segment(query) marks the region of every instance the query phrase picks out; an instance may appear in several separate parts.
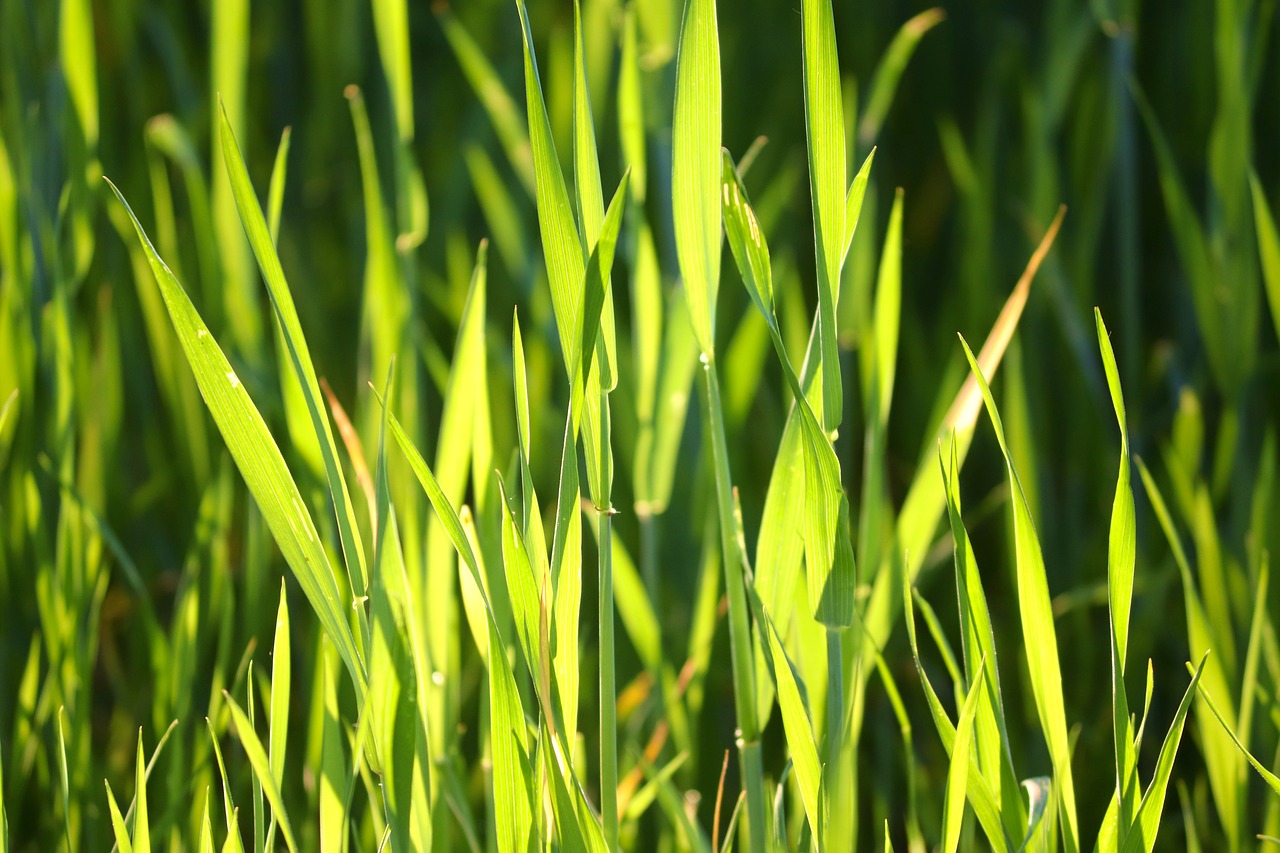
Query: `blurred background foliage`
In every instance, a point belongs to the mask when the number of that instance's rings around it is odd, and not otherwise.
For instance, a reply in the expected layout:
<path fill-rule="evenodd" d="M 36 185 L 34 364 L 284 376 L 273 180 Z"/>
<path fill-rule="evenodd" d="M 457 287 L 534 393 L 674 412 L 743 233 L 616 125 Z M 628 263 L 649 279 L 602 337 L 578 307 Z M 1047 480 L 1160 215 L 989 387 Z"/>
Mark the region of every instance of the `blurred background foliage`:
<path fill-rule="evenodd" d="M 64 833 L 58 729 L 63 728 L 76 839 L 97 850 L 108 832 L 100 779 L 128 791 L 137 727 L 151 746 L 176 718 L 152 806 L 176 839 L 194 825 L 195 792 L 214 779 L 202 718 L 221 688 L 240 681 L 251 641 L 264 658 L 282 565 L 252 512 L 158 309 L 153 281 L 99 175 L 119 185 L 224 345 L 315 505 L 325 502 L 317 463 L 291 442 L 263 289 L 227 196 L 213 117 L 220 92 L 263 198 L 282 131 L 292 128 L 278 244 L 318 370 L 355 417 L 372 455 L 377 415 L 366 389 L 383 339 L 408 367 L 407 423 L 423 448 L 433 448 L 478 243 L 490 239 L 485 337 L 494 466 L 507 471 L 516 445 L 509 348 L 512 308 L 518 305 L 528 353 L 535 447 L 559 448 L 565 391 L 538 241 L 524 109 L 519 17 L 509 1 L 411 2 L 381 38 L 368 0 L 290 0 L 268 3 L 172 0 L 5 0 L 0 6 L 0 406 L 0 476 L 0 745 L 10 837 L 16 849 L 45 849 Z M 1073 724 L 1083 826 L 1096 826 L 1112 789 L 1106 594 L 1107 527 L 1117 443 L 1090 315 L 1099 306 L 1111 330 L 1128 403 L 1132 448 L 1154 472 L 1190 545 L 1230 672 L 1242 668 L 1259 569 L 1275 538 L 1276 320 L 1280 283 L 1264 279 L 1254 218 L 1259 198 L 1280 208 L 1280 47 L 1275 0 L 952 2 L 834 2 L 853 167 L 878 146 L 868 199 L 842 283 L 840 333 L 847 385 L 854 386 L 893 189 L 904 188 L 902 314 L 894 414 L 886 448 L 887 500 L 897 506 L 920 465 L 932 465 L 939 404 L 965 373 L 956 333 L 980 342 L 1060 202 L 1069 209 L 995 387 L 1043 544 L 1062 645 L 1068 718 Z M 763 135 L 749 180 L 774 257 L 786 341 L 798 365 L 814 303 L 798 3 L 740 0 L 720 4 L 725 145 L 739 158 Z M 790 397 L 742 288 L 722 287 L 718 327 L 730 454 L 751 543 Z M 915 725 L 916 794 L 910 794 L 894 711 L 878 680 L 869 682 L 860 761 L 863 834 L 902 815 L 916 795 L 933 823 L 947 759 L 932 735 L 901 630 L 883 651 Z M 684 423 L 660 545 L 647 558 L 666 651 L 680 668 L 697 615 L 710 487 L 697 416 Z M 677 286 L 670 209 L 670 123 L 680 3 L 645 0 L 636 14 L 647 157 L 646 206 L 668 292 Z M 1172 716 L 1189 653 L 1177 568 L 1139 490 L 1139 551 L 1130 661 L 1155 660 L 1154 719 Z M 988 431 L 980 430 L 964 482 L 969 527 L 983 561 L 998 641 L 1010 668 L 1019 649 L 1002 458 Z M 1220 815 L 1200 754 L 1206 728 L 1183 746 L 1161 842 L 1182 850 L 1184 827 L 1242 844 L 1256 832 L 1278 833 L 1277 805 L 1256 784 L 1231 818 Z M 623 172 L 617 101 L 622 0 L 584 0 L 584 32 L 605 186 Z M 701 797 L 698 819 L 709 825 L 722 756 L 734 736 L 727 645 L 721 629 L 695 710 L 696 748 L 677 778 Z M 529 0 L 554 135 L 570 139 L 573 9 L 567 1 Z M 457 741 L 460 784 L 477 804 L 475 720 L 480 666 L 454 615 Z M 642 551 L 631 465 L 639 423 L 631 393 L 615 395 L 617 534 L 633 554 Z M 1279 659 L 1270 628 L 1265 649 L 1255 755 L 1275 755 Z M 949 542 L 941 531 L 918 584 L 954 635 Z M 863 480 L 860 395 L 846 393 L 852 407 L 836 445 L 849 486 Z M 371 197 L 351 117 L 362 92 L 378 170 Z M 619 645 L 619 690 L 648 702 L 641 662 L 625 638 Z M 370 276 L 391 256 L 405 287 L 372 312 Z M 638 749 L 653 723 L 623 707 L 621 737 Z M 553 495 L 557 452 L 536 455 L 534 479 Z M 1048 763 L 1041 743 L 1009 732 L 1024 764 Z M 300 732 L 317 723 L 304 686 L 291 713 Z M 1014 691 L 1011 716 L 1035 719 L 1027 691 Z M 765 734 L 773 766 L 786 748 L 776 722 Z M 621 330 L 629 328 L 624 274 L 615 273 Z M 311 783 L 300 771 L 286 793 L 306 804 Z M 395 43 L 408 49 L 408 79 L 396 75 Z M 300 660 L 303 685 L 315 682 L 316 662 Z M 624 351 L 621 390 L 637 375 Z M 583 625 L 595 604 L 587 572 Z M 387 217 L 382 233 L 369 225 L 372 207 Z"/>

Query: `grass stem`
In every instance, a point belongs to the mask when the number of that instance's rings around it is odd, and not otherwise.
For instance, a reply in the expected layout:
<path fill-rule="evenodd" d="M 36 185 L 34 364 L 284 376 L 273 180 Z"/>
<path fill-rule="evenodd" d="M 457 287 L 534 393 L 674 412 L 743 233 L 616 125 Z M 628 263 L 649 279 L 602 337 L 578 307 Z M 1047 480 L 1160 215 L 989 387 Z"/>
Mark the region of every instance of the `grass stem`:
<path fill-rule="evenodd" d="M 759 727 L 755 706 L 756 696 L 743 568 L 736 542 L 732 488 L 720 390 L 714 363 L 704 354 L 703 365 L 706 414 L 712 447 L 718 511 L 721 531 L 721 548 L 727 594 L 735 709 L 739 725 L 737 745 L 740 753 L 743 786 L 746 792 L 749 850 L 753 853 L 763 853 L 766 841 L 766 815 Z"/>

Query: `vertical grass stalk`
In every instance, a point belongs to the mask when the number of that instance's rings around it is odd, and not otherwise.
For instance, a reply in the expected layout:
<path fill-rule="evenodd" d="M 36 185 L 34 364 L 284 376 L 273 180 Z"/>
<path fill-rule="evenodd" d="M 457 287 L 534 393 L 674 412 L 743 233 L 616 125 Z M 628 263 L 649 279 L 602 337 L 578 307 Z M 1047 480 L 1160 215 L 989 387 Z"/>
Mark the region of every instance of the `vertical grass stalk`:
<path fill-rule="evenodd" d="M 614 641 L 614 598 L 613 594 L 611 522 L 614 511 L 611 504 L 611 480 L 610 425 L 608 393 L 602 386 L 600 393 L 600 503 L 595 507 L 601 518 L 598 547 L 599 587 L 600 717 L 601 725 L 600 740 L 601 806 L 605 839 L 610 850 L 618 849 L 618 822 L 617 791 L 618 783 L 617 756 L 616 683 Z"/>
<path fill-rule="evenodd" d="M 727 594 L 735 709 L 738 721 L 737 744 L 740 755 L 742 780 L 747 796 L 747 814 L 750 850 L 755 853 L 765 850 L 766 838 L 763 769 L 759 728 L 756 711 L 754 673 L 742 563 L 734 534 L 735 527 L 732 488 L 720 390 L 714 362 L 706 354 L 702 356 L 707 424 L 711 439 L 723 564 Z"/>

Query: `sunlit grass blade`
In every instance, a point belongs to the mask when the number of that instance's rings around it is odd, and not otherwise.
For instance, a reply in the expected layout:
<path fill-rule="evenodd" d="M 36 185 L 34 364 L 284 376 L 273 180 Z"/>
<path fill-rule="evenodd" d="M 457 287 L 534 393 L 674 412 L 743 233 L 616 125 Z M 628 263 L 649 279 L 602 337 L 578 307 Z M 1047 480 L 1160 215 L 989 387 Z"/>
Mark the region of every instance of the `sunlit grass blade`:
<path fill-rule="evenodd" d="M 677 57 L 675 108 L 672 129 L 672 198 L 677 253 L 691 320 L 700 349 L 708 358 L 714 354 L 715 312 L 718 291 L 721 236 L 720 204 L 721 96 L 720 54 L 715 0 L 686 0 Z"/>
<path fill-rule="evenodd" d="M 849 187 L 846 197 L 844 223 L 845 231 L 841 263 L 846 260 L 859 222 L 869 181 L 871 167 L 877 150 L 873 147 L 870 151 Z"/>
<path fill-rule="evenodd" d="M 844 120 L 834 24 L 830 0 L 804 0 L 802 11 L 802 36 L 808 160 L 814 225 L 818 299 L 818 329 L 822 377 L 822 398 L 813 402 L 825 431 L 832 434 L 838 428 L 842 418 L 843 396 L 837 340 L 836 309 L 846 236 L 845 219 L 846 205 Z"/>
<path fill-rule="evenodd" d="M 977 678 L 970 687 L 957 722 L 944 800 L 943 823 L 944 836 L 942 850 L 954 853 L 959 845 L 964 813 L 967 780 L 970 764 L 975 714 L 984 691 L 985 661 L 980 661 Z"/>
<path fill-rule="evenodd" d="M 272 436 L 240 381 L 180 285 L 157 254 L 123 196 L 111 185 L 119 200 L 129 214 L 147 256 L 200 391 L 282 553 L 348 669 L 359 696 L 366 688 L 366 676 L 335 576 L 306 506 Z"/>
<path fill-rule="evenodd" d="M 1128 834 L 1123 853 L 1133 850 L 1153 851 L 1167 791 L 1187 714 L 1200 683 L 1200 677 L 1210 653 L 1205 651 L 1198 666 L 1192 672 L 1192 679 L 1177 710 L 1173 721 L 1161 747 L 1155 771 L 1139 806 L 1133 831 Z"/>
<path fill-rule="evenodd" d="M 1079 849 L 1075 795 L 1064 705 L 1058 643 L 1043 556 L 1037 532 L 1005 439 L 1003 427 L 995 403 L 977 360 L 962 339 L 966 357 L 977 380 L 998 440 L 1005 457 L 1012 497 L 1019 611 L 1031 682 L 1041 726 L 1054 770 L 1054 783 L 1057 788 L 1065 849 L 1070 853 Z"/>
<path fill-rule="evenodd" d="M 125 821 L 121 813 L 109 783 L 104 780 L 112 827 L 116 845 L 121 853 L 133 853 L 133 848 Z M 1 841 L 4 850 L 8 850 L 7 834 Z"/>
<path fill-rule="evenodd" d="M 901 593 L 909 642 L 916 670 L 921 682 L 933 722 L 948 756 L 954 753 L 956 730 L 924 669 L 919 653 L 914 616 L 913 597 L 910 582 L 904 578 Z M 1002 825 L 1001 810 L 993 793 L 974 762 L 969 762 L 966 786 L 966 797 L 992 848 L 999 851 L 1009 851 L 1017 849 Z"/>
<path fill-rule="evenodd" d="M 223 697 L 231 713 L 232 722 L 251 765 L 255 776 L 261 784 L 264 796 L 270 804 L 284 840 L 291 852 L 299 849 L 288 817 L 280 791 L 271 773 L 269 759 L 248 717 L 230 695 L 224 692 Z"/>
<path fill-rule="evenodd" d="M 1193 679 L 1192 688 L 1198 689 L 1200 696 L 1204 701 L 1221 727 L 1231 739 L 1236 747 L 1277 795 L 1280 795 L 1280 779 L 1255 757 L 1242 743 L 1219 710 L 1211 695 L 1205 687 L 1198 683 L 1198 679 Z"/>
<path fill-rule="evenodd" d="M 142 732 L 140 728 L 137 743 L 135 777 L 135 792 L 132 837 L 132 845 L 135 853 L 150 853 L 150 825 L 148 811 L 146 789 L 147 767 L 142 742 Z"/>
<path fill-rule="evenodd" d="M 289 355 L 302 390 L 316 439 L 319 443 L 330 493 L 335 505 L 339 533 L 353 595 L 358 599 L 365 594 L 368 578 L 365 554 L 348 489 L 308 348 L 281 264 L 224 108 L 221 114 L 221 131 L 222 151 L 237 209 L 260 268 L 288 348 Z M 356 609 L 358 622 L 366 633 L 364 608 Z"/>
<path fill-rule="evenodd" d="M 498 832 L 497 846 L 500 853 L 522 853 L 529 849 L 533 827 L 533 806 L 530 793 L 534 792 L 527 727 L 514 677 L 505 656 L 506 650 L 494 627 L 490 625 L 488 668 L 489 672 L 490 732 L 493 754 L 493 774 L 495 821 Z"/>
<path fill-rule="evenodd" d="M 284 766 L 291 694 L 291 650 L 290 627 L 286 590 L 282 581 L 272 653 L 272 666 L 270 700 L 268 757 L 271 774 L 278 786 L 284 785 Z M 275 829 L 275 817 L 273 813 L 271 825 L 268 829 L 266 847 L 272 849 Z"/>

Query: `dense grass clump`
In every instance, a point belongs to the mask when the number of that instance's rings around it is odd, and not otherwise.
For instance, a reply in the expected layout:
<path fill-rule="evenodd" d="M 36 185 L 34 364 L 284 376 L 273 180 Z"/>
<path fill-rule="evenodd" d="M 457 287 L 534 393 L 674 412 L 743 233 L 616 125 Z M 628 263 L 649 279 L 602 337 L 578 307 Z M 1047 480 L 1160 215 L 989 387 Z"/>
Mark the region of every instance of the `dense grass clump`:
<path fill-rule="evenodd" d="M 1238 850 L 1280 843 L 1280 651 L 1269 553 L 1275 544 L 1280 296 L 1280 36 L 1274 0 L 1148 7 L 1124 0 L 971 3 L 936 9 L 814 0 L 524 0 L 462 3 L 16 0 L 0 6 L 0 841 L 0 852 L 45 850 L 694 850 Z"/>

